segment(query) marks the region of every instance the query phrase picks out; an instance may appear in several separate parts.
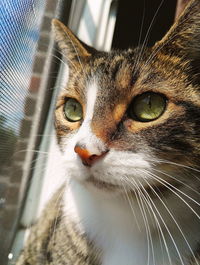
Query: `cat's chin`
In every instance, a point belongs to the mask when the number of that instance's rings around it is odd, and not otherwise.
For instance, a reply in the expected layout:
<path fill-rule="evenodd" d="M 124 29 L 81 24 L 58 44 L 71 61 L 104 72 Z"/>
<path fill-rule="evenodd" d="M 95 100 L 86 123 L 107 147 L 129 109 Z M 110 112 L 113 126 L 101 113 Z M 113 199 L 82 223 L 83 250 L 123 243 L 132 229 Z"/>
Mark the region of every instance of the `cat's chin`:
<path fill-rule="evenodd" d="M 101 189 L 109 191 L 113 191 L 115 192 L 120 190 L 123 188 L 120 185 L 109 183 L 105 181 L 98 179 L 91 175 L 86 181 L 86 185 L 91 185 L 97 188 L 97 189 Z"/>
<path fill-rule="evenodd" d="M 97 174 L 93 173 L 91 169 L 81 165 L 76 163 L 75 165 L 71 164 L 71 165 L 67 167 L 68 174 L 69 179 L 74 180 L 80 184 L 82 186 L 91 191 L 106 194 L 104 193 L 111 194 L 117 194 L 122 193 L 123 189 L 123 188 L 120 184 L 116 182 L 112 183 L 101 177 Z"/>

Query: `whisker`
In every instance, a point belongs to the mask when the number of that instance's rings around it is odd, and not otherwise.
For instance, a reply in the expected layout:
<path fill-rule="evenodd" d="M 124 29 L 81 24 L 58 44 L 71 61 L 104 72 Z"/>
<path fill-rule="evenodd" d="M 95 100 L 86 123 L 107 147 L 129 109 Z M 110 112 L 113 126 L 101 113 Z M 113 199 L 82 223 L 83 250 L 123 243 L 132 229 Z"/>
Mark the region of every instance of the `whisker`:
<path fill-rule="evenodd" d="M 150 163 L 152 160 L 152 162 L 156 162 L 156 164 L 163 163 L 169 164 L 185 168 L 185 169 L 189 169 L 194 171 L 200 173 L 200 170 L 197 169 L 189 166 L 186 166 L 186 165 L 174 162 L 164 159 L 160 159 L 156 160 L 149 159 Z"/>
<path fill-rule="evenodd" d="M 123 183 L 123 181 L 121 181 L 121 182 L 125 195 L 130 207 L 133 214 L 134 218 L 136 222 L 137 228 L 138 226 L 139 231 L 141 231 L 141 228 L 137 219 L 137 217 L 135 213 L 134 209 L 132 205 L 131 200 L 125 187 Z"/>
<path fill-rule="evenodd" d="M 154 174 L 150 172 L 148 172 L 145 170 L 144 169 L 144 173 L 147 174 L 151 175 L 151 177 L 158 181 L 160 183 L 164 186 L 166 187 L 185 203 L 189 208 L 198 218 L 199 220 L 200 218 L 200 217 L 192 207 L 181 197 L 178 193 L 174 191 L 174 189 L 181 193 L 181 194 L 185 196 L 199 206 L 200 206 L 200 203 L 199 203 L 195 200 L 180 190 L 178 189 L 174 186 L 161 178 Z"/>
<path fill-rule="evenodd" d="M 141 41 L 142 33 L 144 25 L 144 21 L 145 15 L 146 10 L 145 1 L 143 0 L 143 9 L 142 20 L 140 30 L 138 42 L 138 45 L 136 46 L 139 46 Z"/>
<path fill-rule="evenodd" d="M 78 59 L 80 65 L 82 69 L 82 72 L 87 75 L 84 69 L 83 65 L 81 61 L 81 59 L 75 46 L 71 38 L 67 32 L 65 30 L 65 33 L 69 39 L 73 47 Z M 69 62 L 72 63 L 72 61 Z"/>
<path fill-rule="evenodd" d="M 34 150 L 33 148 L 33 150 L 29 149 L 24 149 L 22 150 L 16 151 L 14 154 L 14 155 L 22 152 L 32 152 L 42 154 L 48 154 L 49 152 L 42 151 L 38 150 Z"/>
<path fill-rule="evenodd" d="M 178 229 L 183 237 L 192 255 L 194 259 L 197 264 L 198 265 L 198 263 L 195 256 L 193 251 L 189 243 L 180 226 L 175 218 L 169 209 L 161 198 L 152 186 L 147 180 L 148 179 L 144 179 L 144 180 L 148 186 L 149 186 L 152 191 L 158 198 L 162 204 L 165 208 L 168 213 L 176 225 Z"/>
<path fill-rule="evenodd" d="M 148 235 L 148 236 L 150 240 L 151 248 L 152 252 L 153 262 L 155 265 L 155 259 L 154 248 L 151 232 L 150 227 L 148 223 L 148 219 L 146 214 L 145 209 L 143 205 L 143 202 L 142 205 L 143 210 L 147 225 Z M 148 254 L 148 262 L 147 264 L 151 263 L 150 262 L 150 254 Z M 140 195 L 141 193 L 141 201 L 143 197 L 141 192 Z M 138 189 L 138 192 L 140 192 L 140 189 Z M 148 250 L 148 253 L 150 253 L 150 250 Z"/>
<path fill-rule="evenodd" d="M 154 263 L 155 263 L 154 255 L 154 251 L 152 238 L 150 228 L 148 222 L 148 220 L 144 206 L 143 200 L 142 199 L 143 197 L 141 193 L 140 194 L 140 189 L 138 189 L 138 185 L 137 185 L 136 181 L 133 180 L 132 185 L 137 188 L 135 193 L 138 204 L 140 211 L 141 212 L 145 227 L 147 239 L 147 246 L 148 250 L 147 264 L 149 265 L 150 263 L 150 243 L 152 248 L 152 252 Z M 128 180 L 127 182 L 126 180 L 127 184 L 129 184 Z"/>
<path fill-rule="evenodd" d="M 177 182 L 188 188 L 197 194 L 200 195 L 200 193 L 196 190 L 194 189 L 190 186 L 177 178 L 172 176 L 173 175 L 169 175 L 168 173 L 158 170 L 154 168 L 152 170 L 162 174 L 170 178 L 171 178 Z"/>
<path fill-rule="evenodd" d="M 168 39 L 168 40 L 164 42 L 159 46 L 157 46 L 159 47 L 155 49 L 154 53 L 152 53 L 152 54 L 146 62 L 144 66 L 146 66 L 151 63 L 160 50 L 163 50 L 161 49 L 165 46 L 177 36 L 178 36 L 178 33 L 177 33 L 173 35 Z M 186 20 L 187 19 L 183 19 L 182 23 L 180 23 L 180 25 L 184 23 Z"/>
<path fill-rule="evenodd" d="M 156 17 L 162 5 L 165 0 L 162 0 L 157 9 L 152 19 L 148 29 L 144 40 L 142 45 L 141 50 L 139 54 L 137 59 L 135 60 L 137 61 L 136 65 L 137 67 L 137 63 L 138 64 L 140 60 L 145 47 L 148 40 L 149 36 L 151 30 Z"/>
<path fill-rule="evenodd" d="M 167 255 L 170 265 L 172 265 L 171 257 L 170 255 L 169 248 L 168 248 L 166 240 L 162 229 L 158 219 L 155 213 L 155 211 L 152 206 L 151 203 L 151 198 L 146 198 L 143 194 L 145 201 L 146 199 L 146 202 L 151 210 L 151 211 L 153 215 L 159 230 L 157 231 L 161 232 L 158 234 L 161 235 L 161 238 L 159 237 L 160 241 L 161 240 L 162 237 L 162 239 L 167 253 Z M 160 243 L 162 251 L 163 250 L 161 242 Z M 163 258 L 164 260 L 164 255 Z M 164 262 L 163 263 L 164 265 Z"/>
<path fill-rule="evenodd" d="M 179 257 L 181 264 L 184 265 L 184 263 L 180 254 L 180 252 L 178 248 L 174 238 L 171 233 L 166 223 L 160 213 L 152 199 L 150 197 L 150 196 L 147 192 L 145 188 L 143 186 L 139 180 L 138 181 L 143 191 L 145 192 L 146 196 L 148 196 L 148 198 L 151 199 L 151 200 L 152 204 L 154 207 L 164 226 L 170 237 L 170 239 L 171 239 L 174 246 Z"/>

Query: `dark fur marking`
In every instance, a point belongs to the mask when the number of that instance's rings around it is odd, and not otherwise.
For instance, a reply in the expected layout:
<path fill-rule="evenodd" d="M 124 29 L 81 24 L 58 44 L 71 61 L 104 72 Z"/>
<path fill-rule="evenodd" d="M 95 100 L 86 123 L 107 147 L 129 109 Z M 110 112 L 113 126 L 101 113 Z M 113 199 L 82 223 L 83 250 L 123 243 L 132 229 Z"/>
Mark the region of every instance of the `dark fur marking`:
<path fill-rule="evenodd" d="M 46 257 L 47 255 L 47 261 L 49 262 L 53 262 L 53 260 L 52 255 L 50 251 L 48 251 Z"/>
<path fill-rule="evenodd" d="M 68 133 L 70 130 L 70 128 L 65 125 L 61 124 L 61 122 L 57 119 L 56 118 L 54 124 L 56 129 L 59 131 L 60 129 L 60 131 Z"/>
<path fill-rule="evenodd" d="M 122 65 L 123 60 L 122 62 L 122 60 L 118 61 L 117 61 L 113 69 L 112 70 L 111 76 L 112 80 L 115 80 L 118 72 Z"/>
<path fill-rule="evenodd" d="M 152 72 L 148 74 L 147 78 L 142 81 L 142 83 L 143 85 L 151 83 L 154 83 L 156 79 L 157 82 L 159 75 L 160 74 L 156 72 Z M 164 79 L 159 78 L 159 82 L 160 81 Z"/>
<path fill-rule="evenodd" d="M 133 86 L 136 82 L 139 76 L 139 71 L 137 70 L 135 70 L 132 75 L 130 83 L 131 86 Z"/>

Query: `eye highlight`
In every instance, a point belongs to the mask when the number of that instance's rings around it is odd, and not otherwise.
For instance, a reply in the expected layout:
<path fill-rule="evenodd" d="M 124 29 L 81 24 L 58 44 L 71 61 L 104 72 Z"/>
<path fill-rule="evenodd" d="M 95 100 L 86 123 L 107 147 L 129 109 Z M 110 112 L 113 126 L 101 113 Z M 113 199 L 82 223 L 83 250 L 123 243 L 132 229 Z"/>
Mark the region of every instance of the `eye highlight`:
<path fill-rule="evenodd" d="M 73 98 L 68 98 L 64 105 L 64 113 L 67 120 L 71 122 L 75 122 L 80 121 L 83 117 L 83 112 L 81 104 L 75 99 Z"/>
<path fill-rule="evenodd" d="M 166 108 L 166 98 L 162 95 L 157 93 L 151 92 L 146 92 L 136 97 L 131 104 L 129 108 L 129 116 L 133 119 L 143 122 L 147 122 L 152 121 L 159 118 L 164 112 Z"/>

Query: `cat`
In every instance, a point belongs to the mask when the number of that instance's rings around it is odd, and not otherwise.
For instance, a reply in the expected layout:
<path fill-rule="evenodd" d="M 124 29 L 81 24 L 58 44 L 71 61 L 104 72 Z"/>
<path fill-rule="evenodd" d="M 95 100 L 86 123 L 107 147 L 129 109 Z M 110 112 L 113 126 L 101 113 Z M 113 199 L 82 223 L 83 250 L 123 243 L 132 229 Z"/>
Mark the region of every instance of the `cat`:
<path fill-rule="evenodd" d="M 150 48 L 140 47 L 123 51 L 100 52 L 80 41 L 69 29 L 56 19 L 52 22 L 55 39 L 69 66 L 69 80 L 58 98 L 55 113 L 55 125 L 58 141 L 65 163 L 67 175 L 66 184 L 59 189 L 48 203 L 40 218 L 33 227 L 17 265 L 41 265 L 46 264 L 65 265 L 179 265 L 200 264 L 200 149 L 200 0 L 192 0 L 187 6 L 185 10 L 163 39 Z"/>

